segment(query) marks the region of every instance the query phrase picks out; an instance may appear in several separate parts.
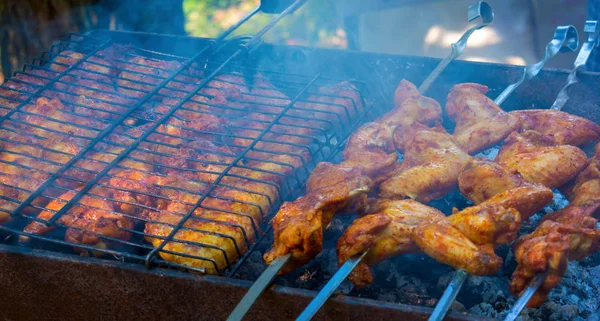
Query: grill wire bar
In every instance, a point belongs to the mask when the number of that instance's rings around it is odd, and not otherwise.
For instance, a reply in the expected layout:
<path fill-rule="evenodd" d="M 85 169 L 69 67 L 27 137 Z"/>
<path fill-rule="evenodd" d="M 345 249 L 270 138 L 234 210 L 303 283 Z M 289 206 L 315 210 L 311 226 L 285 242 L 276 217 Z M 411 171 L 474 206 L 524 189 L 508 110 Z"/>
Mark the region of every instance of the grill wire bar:
<path fill-rule="evenodd" d="M 568 88 L 577 82 L 577 72 L 585 66 L 589 58 L 591 53 L 598 45 L 600 41 L 598 34 L 600 30 L 598 26 L 598 21 L 592 20 L 587 20 L 584 27 L 584 32 L 588 34 L 587 41 L 582 46 L 574 62 L 574 67 L 570 72 L 567 78 L 567 83 L 560 91 L 555 101 L 551 107 L 551 109 L 557 110 L 561 110 L 569 99 L 568 92 Z"/>
<path fill-rule="evenodd" d="M 208 45 L 185 63 L 169 77 L 165 79 L 150 92 L 143 97 L 140 101 L 130 108 L 108 127 L 103 131 L 79 153 L 69 161 L 55 173 L 16 208 L 10 215 L 15 216 L 23 210 L 61 175 L 79 160 L 83 158 L 89 151 L 111 133 L 128 117 L 145 103 L 150 100 L 153 95 L 157 93 L 162 89 L 178 75 L 193 64 L 197 60 L 209 50 L 213 47 Z M 217 38 L 215 44 L 222 41 L 243 23 L 260 11 L 258 6 L 246 16 L 238 23 L 226 30 L 221 36 Z M 75 201 L 67 203 L 64 207 L 61 214 L 56 214 L 50 223 L 52 223 L 62 215 L 90 189 L 93 184 L 86 184 L 82 192 L 77 194 L 73 199 Z M 105 48 L 111 41 L 107 41 L 101 45 L 82 59 L 78 60 L 75 64 L 65 70 L 65 74 L 76 67 L 81 63 L 101 49 Z M 38 90 L 37 94 L 41 93 L 44 89 L 59 79 L 59 75 L 45 86 Z M 10 112 L 0 120 L 0 124 L 11 115 L 19 110 L 16 109 Z M 19 106 L 22 107 L 33 99 L 33 95 Z"/>
<path fill-rule="evenodd" d="M 546 56 L 539 62 L 529 66 L 525 67 L 523 75 L 521 79 L 515 83 L 508 86 L 505 89 L 494 101 L 499 107 L 508 97 L 515 90 L 523 83 L 525 79 L 529 80 L 535 77 L 543 67 L 546 62 L 560 52 L 571 52 L 576 50 L 579 43 L 577 30 L 572 26 L 557 26 L 553 39 L 546 45 Z M 428 320 L 431 321 L 441 321 L 446 314 L 468 276 L 467 272 L 463 270 L 458 270 L 449 284 L 440 300 L 437 304 L 432 314 Z"/>
<path fill-rule="evenodd" d="M 231 269 L 232 257 L 219 246 L 187 240 L 173 240 L 177 231 L 182 230 L 219 237 L 233 244 L 239 265 L 256 245 L 242 225 L 200 217 L 193 219 L 234 228 L 243 234 L 242 243 L 230 235 L 184 226 L 185 222 L 196 208 L 244 216 L 249 220 L 251 215 L 201 204 L 208 197 L 255 207 L 264 220 L 269 214 L 259 204 L 211 194 L 217 186 L 265 197 L 271 209 L 299 187 L 308 175 L 310 163 L 329 158 L 345 139 L 348 129 L 355 128 L 360 120 L 367 115 L 373 104 L 364 100 L 364 83 L 352 81 L 360 90 L 349 86 L 343 94 L 311 91 L 310 86 L 339 80 L 319 76 L 295 75 L 235 64 L 234 60 L 243 59 L 260 45 L 260 38 L 283 17 L 305 2 L 298 0 L 246 43 L 237 46 L 224 62 L 200 62 L 203 54 L 215 55 L 230 44 L 222 41 L 240 25 L 258 12 L 257 8 L 190 59 L 136 48 L 126 50 L 119 56 L 109 58 L 100 50 L 114 48 L 111 40 L 97 45 L 97 40 L 73 34 L 27 65 L 0 87 L 0 103 L 6 123 L 0 130 L 15 136 L 2 137 L 2 152 L 36 161 L 43 166 L 0 159 L 0 163 L 19 169 L 24 175 L 43 174 L 49 176 L 33 187 L 22 187 L 2 181 L 0 187 L 19 191 L 24 198 L 0 196 L 1 200 L 16 205 L 0 211 L 17 218 L 0 229 L 19 236 L 19 243 L 34 240 L 87 251 L 88 255 L 109 254 L 120 260 L 130 259 L 150 263 L 203 272 L 205 269 L 156 258 L 158 252 L 212 262 L 216 271 L 221 271 L 214 259 L 169 250 L 164 247 L 168 242 L 177 242 L 222 252 L 227 269 Z M 166 187 L 199 196 L 198 201 L 181 203 L 193 209 L 186 216 L 182 212 L 176 224 L 161 222 L 87 204 L 85 200 L 103 200 L 153 211 L 158 209 L 98 194 L 98 189 L 129 193 L 170 201 L 167 197 L 130 188 L 112 186 L 100 179 L 116 177 L 112 169 L 132 170 L 125 161 L 167 169 L 210 174 L 219 179 L 204 183 L 203 192 Z M 221 135 L 226 138 L 252 141 L 241 154 L 224 154 L 236 161 L 219 162 L 207 161 L 202 164 L 222 166 L 225 170 L 214 171 L 185 168 L 145 159 L 146 154 L 154 158 L 173 156 L 158 151 L 136 148 L 148 144 L 171 148 L 179 147 L 157 139 L 164 136 L 192 143 L 194 139 L 156 131 L 162 125 L 200 135 Z M 86 210 L 99 210 L 140 223 L 165 225 L 172 229 L 165 237 L 151 235 L 161 243 L 155 247 L 142 241 L 147 235 L 135 228 L 119 227 L 134 236 L 131 240 L 105 235 L 66 223 L 62 219 L 70 210 L 82 208 Z M 237 68 L 274 76 L 271 82 L 279 88 L 298 93 L 293 99 L 245 92 L 241 98 L 228 98 L 232 105 L 211 102 L 223 89 L 212 83 L 220 72 Z M 227 111 L 236 111 L 235 103 L 258 104 L 257 108 L 273 107 L 277 112 L 256 111 L 269 119 L 256 121 L 261 127 L 227 125 L 237 132 L 224 133 L 164 122 L 168 119 L 183 121 L 178 111 L 200 114 L 227 116 Z M 109 247 L 103 248 L 24 231 L 20 225 L 28 221 L 81 233 L 89 233 L 105 242 L 110 242 L 148 253 L 142 254 Z M 75 153 L 52 145 L 39 145 L 40 150 L 63 157 L 64 161 L 56 161 L 13 150 L 23 143 L 22 139 L 34 139 L 40 144 L 49 141 L 45 135 L 73 140 L 73 146 L 79 148 Z M 73 124 L 58 117 L 31 112 L 27 109 L 36 97 L 54 99 L 69 108 L 59 110 L 64 116 L 89 118 L 93 126 Z M 268 185 L 275 188 L 276 196 L 220 181 L 227 176 Z M 284 174 L 247 165 L 246 160 L 291 167 L 295 184 Z M 171 85 L 186 85 L 181 77 L 200 77 L 192 73 L 196 63 L 204 63 L 201 81 L 192 91 Z M 233 167 L 276 176 L 284 179 L 280 184 L 228 171 Z M 254 152 L 295 157 L 302 165 L 293 165 L 249 154 L 250 149 Z M 287 146 L 305 150 L 311 156 L 308 160 L 294 153 L 259 146 L 258 142 Z M 267 133 L 284 135 L 312 141 L 308 144 L 281 142 L 267 137 Z M 182 62 L 173 68 L 136 63 L 134 58 L 151 60 L 157 58 L 156 63 Z M 147 106 L 156 106 L 154 98 L 162 99 L 168 111 L 148 111 Z M 190 102 L 212 109 L 208 112 L 191 109 L 184 104 Z M 118 128 L 124 129 L 117 135 L 125 140 L 104 140 Z M 91 161 L 102 166 L 98 169 L 89 169 L 78 162 Z M 59 202 L 61 206 L 54 211 L 39 202 Z M 57 126 L 78 126 L 75 132 L 66 133 Z M 45 220 L 30 210 L 54 213 Z M 253 233 L 263 238 L 256 221 L 252 220 Z M 304 134 L 282 131 L 284 127 L 302 129 Z M 216 84 L 244 85 L 230 80 L 219 80 Z M 236 143 L 223 141 L 221 146 L 240 148 Z M 28 117 L 37 117 L 46 123 L 30 123 Z M 89 153 L 108 156 L 100 159 L 90 158 Z M 90 174 L 91 180 L 79 178 L 78 173 Z M 143 129 L 140 134 L 128 133 L 128 129 Z M 256 84 L 256 89 L 271 90 L 275 89 Z M 64 182 L 81 184 L 81 188 L 71 187 Z M 134 169 L 145 174 L 157 174 L 144 169 Z M 122 78 L 125 73 L 136 76 L 132 79 Z M 173 93 L 178 99 L 165 102 Z M 261 134 L 238 134 L 243 130 Z M 102 114 L 90 118 L 89 111 Z M 64 199 L 61 195 L 69 193 L 74 197 Z M 107 64 L 106 58 L 119 65 Z M 18 113 L 23 117 L 13 118 L 9 117 Z M 199 161 L 182 156 L 185 161 Z M 152 126 L 139 126 L 145 122 Z"/>
<path fill-rule="evenodd" d="M 526 80 L 532 80 L 541 71 L 545 63 L 551 59 L 560 52 L 572 52 L 578 49 L 579 43 L 577 29 L 571 25 L 563 25 L 557 27 L 552 40 L 546 45 L 544 58 L 540 61 L 534 64 L 526 66 L 522 77 L 516 82 L 508 86 L 495 100 L 498 105 L 502 104 L 511 93 Z"/>

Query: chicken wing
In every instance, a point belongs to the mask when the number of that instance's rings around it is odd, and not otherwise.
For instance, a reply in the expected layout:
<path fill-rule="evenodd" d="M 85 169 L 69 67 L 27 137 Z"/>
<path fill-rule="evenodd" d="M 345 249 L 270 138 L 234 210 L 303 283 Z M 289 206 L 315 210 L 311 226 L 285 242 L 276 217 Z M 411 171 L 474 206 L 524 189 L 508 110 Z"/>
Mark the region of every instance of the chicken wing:
<path fill-rule="evenodd" d="M 572 145 L 577 146 L 600 140 L 600 126 L 589 120 L 584 118 L 572 115 L 568 113 L 556 110 L 520 110 L 509 113 L 516 116 L 520 119 L 521 126 L 521 130 L 533 130 L 549 136 L 555 145 Z"/>
<path fill-rule="evenodd" d="M 446 110 L 450 118 L 456 122 L 456 126 L 454 132 L 454 136 L 460 144 L 468 153 L 473 154 L 492 146 L 496 144 L 506 137 L 512 132 L 519 128 L 519 117 L 505 112 L 490 99 L 486 97 L 487 87 L 481 85 L 468 83 L 454 86 L 448 96 Z"/>
<path fill-rule="evenodd" d="M 337 241 L 338 263 L 341 265 L 348 259 L 369 249 L 368 254 L 350 274 L 349 278 L 357 287 L 363 287 L 371 283 L 373 279 L 369 267 L 389 258 L 403 254 L 418 251 L 418 248 L 414 240 L 413 233 L 417 225 L 427 221 L 438 221 L 445 218 L 444 214 L 433 208 L 412 200 L 379 200 L 376 205 L 378 213 L 367 215 L 354 221 L 351 225 Z"/>
<path fill-rule="evenodd" d="M 486 159 L 475 158 L 470 162 L 460 174 L 458 178 L 458 183 L 461 193 L 471 200 L 475 205 L 485 202 L 500 204 L 507 208 L 514 208 L 519 211 L 523 220 L 526 220 L 532 215 L 538 212 L 545 206 L 552 201 L 553 195 L 552 190 L 540 184 L 527 182 L 518 172 L 507 167 Z"/>
<path fill-rule="evenodd" d="M 516 258 L 518 265 L 513 274 L 513 279 L 509 288 L 513 294 L 518 295 L 524 290 L 535 276 L 545 272 L 546 276 L 542 284 L 528 303 L 527 307 L 538 307 L 544 302 L 551 289 L 558 284 L 565 273 L 569 260 L 580 260 L 598 251 L 600 247 L 600 231 L 595 229 L 597 220 L 591 217 L 600 207 L 600 202 L 586 206 L 570 205 L 561 210 L 547 216 L 533 233 L 520 237 L 514 245 Z"/>
<path fill-rule="evenodd" d="M 600 201 L 600 143 L 597 143 L 594 156 L 590 159 L 590 163 L 577 177 L 574 182 L 570 192 L 567 193 L 571 200 L 571 204 L 576 205 L 581 205 L 592 204 Z"/>
<path fill-rule="evenodd" d="M 466 152 L 462 150 L 451 135 L 431 130 L 422 130 L 415 134 L 407 146 L 404 156 L 404 160 L 400 168 L 399 173 L 383 182 L 380 187 L 380 197 L 385 198 L 391 198 L 406 197 L 425 202 L 442 197 L 457 186 L 459 174 L 471 158 Z"/>
<path fill-rule="evenodd" d="M 312 182 L 309 186 L 313 188 L 320 187 L 301 197 L 292 202 L 287 202 L 283 204 L 273 220 L 274 238 L 274 246 L 263 256 L 268 265 L 276 259 L 289 253 L 293 254 L 292 258 L 279 273 L 286 273 L 304 264 L 316 256 L 322 249 L 322 231 L 329 223 L 333 215 L 342 209 L 348 209 L 366 198 L 366 193 L 372 188 L 372 182 L 367 176 L 363 176 L 357 168 L 348 170 L 340 169 L 349 175 L 335 175 L 342 181 L 332 181 L 326 186 L 320 185 L 324 182 Z"/>
<path fill-rule="evenodd" d="M 520 174 L 528 181 L 542 184 L 547 187 L 551 188 L 555 188 L 563 185 L 573 178 L 587 166 L 587 156 L 582 150 L 574 146 L 567 145 L 532 147 L 530 146 L 517 149 L 511 147 L 512 144 L 527 145 L 523 142 L 524 138 L 517 133 L 513 133 L 506 141 L 499 154 L 498 161 L 501 164 L 515 170 Z M 507 149 L 518 153 L 510 155 L 510 153 L 503 152 L 502 149 Z"/>

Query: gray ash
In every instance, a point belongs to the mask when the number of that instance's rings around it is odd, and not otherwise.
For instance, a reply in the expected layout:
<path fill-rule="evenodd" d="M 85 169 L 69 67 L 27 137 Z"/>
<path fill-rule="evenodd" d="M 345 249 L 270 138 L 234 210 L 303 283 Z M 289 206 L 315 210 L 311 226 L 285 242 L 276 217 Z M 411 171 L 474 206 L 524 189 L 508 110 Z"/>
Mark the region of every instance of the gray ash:
<path fill-rule="evenodd" d="M 439 263 L 424 254 L 414 254 L 395 257 L 372 267 L 375 282 L 363 289 L 354 288 L 347 279 L 339 288 L 337 293 L 352 296 L 389 302 L 432 307 L 437 303 L 454 274 L 454 270 L 450 267 Z M 525 309 L 517 320 L 523 321 L 536 320 L 600 320 L 600 301 L 598 297 L 600 287 L 600 252 L 579 262 L 569 262 L 568 270 L 561 283 L 553 289 L 547 301 L 538 309 Z M 505 263 L 498 275 L 481 277 L 469 276 L 451 309 L 458 312 L 466 312 L 473 315 L 503 319 L 517 299 L 507 291 L 512 273 L 517 265 L 510 246 L 505 245 L 498 248 L 496 252 L 505 259 Z M 335 216 L 324 233 L 324 251 L 308 264 L 294 272 L 275 278 L 275 284 L 317 291 L 321 289 L 338 269 L 336 250 L 336 241 L 357 216 L 353 214 L 343 214 Z M 272 235 L 268 235 L 237 272 L 236 277 L 255 281 L 266 267 L 261 255 L 272 245 Z M 449 216 L 453 207 L 461 209 L 473 204 L 458 191 L 450 192 L 445 198 L 429 203 Z M 520 233 L 531 233 L 544 215 L 567 206 L 568 202 L 556 189 L 553 201 L 524 225 Z M 493 159 L 498 151 L 497 147 L 477 155 Z"/>

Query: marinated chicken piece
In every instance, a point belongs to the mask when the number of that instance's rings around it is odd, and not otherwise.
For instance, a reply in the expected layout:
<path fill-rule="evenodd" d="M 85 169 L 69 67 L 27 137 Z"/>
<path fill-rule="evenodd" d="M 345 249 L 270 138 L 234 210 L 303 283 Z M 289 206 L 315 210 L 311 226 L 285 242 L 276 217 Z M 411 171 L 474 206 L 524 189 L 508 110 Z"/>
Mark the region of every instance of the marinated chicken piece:
<path fill-rule="evenodd" d="M 72 243 L 91 246 L 101 249 L 105 249 L 120 245 L 119 243 L 108 239 L 113 238 L 125 241 L 129 240 L 135 224 L 135 218 L 147 215 L 147 211 L 143 209 L 152 205 L 153 201 L 147 194 L 149 190 L 143 180 L 148 176 L 136 171 L 123 171 L 114 177 L 107 179 L 105 184 L 95 186 L 65 213 L 56 219 L 56 223 L 67 227 L 65 235 L 65 240 Z M 50 202 L 42 212 L 37 216 L 38 220 L 31 222 L 24 228 L 24 232 L 39 235 L 43 235 L 56 228 L 55 224 L 49 226 L 45 223 L 52 219 L 59 210 L 77 194 L 77 190 L 67 192 Z M 29 237 L 20 235 L 19 242 L 29 242 Z M 104 252 L 98 251 L 92 251 L 94 255 L 101 256 Z M 75 248 L 79 252 L 86 253 L 85 249 Z M 142 206 L 137 206 L 127 203 L 132 202 Z"/>
<path fill-rule="evenodd" d="M 43 97 L 37 99 L 34 104 L 25 105 L 22 110 L 28 113 L 18 113 L 16 118 L 21 121 L 38 127 L 29 126 L 20 122 L 14 122 L 6 123 L 7 127 L 19 130 L 20 129 L 34 135 L 46 138 L 54 138 L 59 139 L 74 135 L 92 138 L 96 137 L 98 133 L 107 125 L 94 119 L 89 119 L 65 113 L 66 108 L 58 99 L 48 99 Z"/>
<path fill-rule="evenodd" d="M 530 182 L 542 184 L 547 187 L 552 188 L 560 187 L 572 179 L 587 166 L 587 155 L 580 149 L 572 145 L 543 146 L 537 147 L 529 140 L 517 133 L 513 133 L 506 139 L 505 144 L 500 150 L 497 160 L 500 164 L 508 167 L 516 171 L 526 180 Z M 517 148 L 510 147 L 515 144 L 521 146 Z M 508 149 L 510 153 L 506 152 Z"/>
<path fill-rule="evenodd" d="M 447 217 L 437 210 L 412 200 L 382 200 L 370 205 L 368 211 L 377 211 L 353 222 L 338 241 L 338 260 L 341 265 L 349 258 L 368 250 L 369 252 L 365 258 L 353 271 L 350 278 L 356 286 L 365 286 L 373 280 L 369 266 L 391 257 L 407 253 L 423 251 L 438 261 L 467 271 L 477 275 L 495 274 L 502 265 L 502 259 L 493 252 L 497 245 L 512 242 L 521 226 L 520 214 L 515 209 L 502 207 L 502 205 L 486 203 L 458 211 Z"/>
<path fill-rule="evenodd" d="M 577 146 L 600 140 L 600 126 L 589 120 L 581 117 L 575 116 L 565 112 L 554 110 L 520 110 L 509 113 L 520 118 L 521 126 L 521 130 L 533 130 L 550 137 L 554 145 L 572 145 Z"/>
<path fill-rule="evenodd" d="M 3 197 L 0 200 L 0 224 L 6 224 L 11 220 L 10 213 L 16 209 L 30 194 L 41 186 L 47 178 L 44 174 L 33 176 L 27 176 L 24 174 L 19 175 L 3 174 L 0 174 L 0 195 Z M 35 206 L 45 206 L 48 201 L 45 199 L 36 199 L 31 204 Z M 31 214 L 30 208 L 26 208 L 22 213 Z"/>
<path fill-rule="evenodd" d="M 270 203 L 267 197 L 260 194 L 227 187 L 217 187 L 202 203 L 202 207 L 195 209 L 191 217 L 183 223 L 183 227 L 175 235 L 173 240 L 165 244 L 159 255 L 165 260 L 197 268 L 204 268 L 207 273 L 214 274 L 235 261 L 246 251 L 249 244 L 255 240 L 258 229 L 258 225 L 269 210 Z M 156 247 L 160 246 L 173 229 L 193 207 L 199 201 L 208 185 L 203 185 L 193 182 L 187 182 L 176 176 L 167 177 L 152 177 L 146 181 L 153 185 L 165 199 L 158 201 L 158 211 L 152 211 L 145 228 L 146 240 Z M 249 186 L 240 185 L 246 189 Z M 181 253 L 186 255 L 176 255 Z"/>
<path fill-rule="evenodd" d="M 381 184 L 379 195 L 383 198 L 409 198 L 425 202 L 442 197 L 457 186 L 459 174 L 471 158 L 466 152 L 461 149 L 455 139 L 448 134 L 430 130 L 423 130 L 416 133 L 414 137 L 408 142 L 404 156 L 404 161 L 400 167 L 399 172 Z"/>
<path fill-rule="evenodd" d="M 462 269 L 474 275 L 489 275 L 497 273 L 503 262 L 501 258 L 494 253 L 494 249 L 497 245 L 512 242 L 516 236 L 521 226 L 521 218 L 519 212 L 512 208 L 506 208 L 498 204 L 483 203 L 453 214 L 445 220 L 438 222 L 431 222 L 419 225 L 414 233 L 416 242 L 420 249 L 439 262 L 449 265 L 457 269 Z"/>
<path fill-rule="evenodd" d="M 519 128 L 519 117 L 505 112 L 490 99 L 486 97 L 487 87 L 481 85 L 468 83 L 454 86 L 448 96 L 446 109 L 447 113 L 452 120 L 456 122 L 456 126 L 454 132 L 454 136 L 459 143 L 468 153 L 473 154 L 483 150 L 496 144 L 506 137 L 512 132 Z"/>
<path fill-rule="evenodd" d="M 350 274 L 349 278 L 357 287 L 363 287 L 372 282 L 373 278 L 369 267 L 387 259 L 403 254 L 418 251 L 413 235 L 416 226 L 424 222 L 444 220 L 445 215 L 436 209 L 412 200 L 379 200 L 375 207 L 377 213 L 364 216 L 354 221 L 351 225 L 338 240 L 337 244 L 338 262 L 340 266 L 348 259 L 369 249 L 369 252 Z"/>
<path fill-rule="evenodd" d="M 519 211 L 523 220 L 526 220 L 532 215 L 538 212 L 545 206 L 552 201 L 553 195 L 552 190 L 540 184 L 527 182 L 518 172 L 507 167 L 486 159 L 475 158 L 468 164 L 460 174 L 458 178 L 460 192 L 477 205 L 486 201 L 490 203 L 500 204 L 507 208 L 514 208 Z"/>
<path fill-rule="evenodd" d="M 359 128 L 355 133 L 351 135 L 343 152 L 343 156 L 346 161 L 361 167 L 367 175 L 374 174 L 383 169 L 391 167 L 396 162 L 397 158 L 392 137 L 393 132 L 389 132 L 389 128 L 376 123 L 367 123 Z"/>
<path fill-rule="evenodd" d="M 404 101 L 410 98 L 417 98 L 421 96 L 421 94 L 416 86 L 412 83 L 404 79 L 400 81 L 400 82 L 395 90 L 393 99 L 394 107 L 399 109 Z"/>
<path fill-rule="evenodd" d="M 428 130 L 435 131 L 441 133 L 447 133 L 444 127 L 438 121 L 433 127 L 429 127 L 420 123 L 416 123 L 406 126 L 399 127 L 394 131 L 393 136 L 394 145 L 397 151 L 404 153 L 405 152 L 407 143 L 420 131 L 424 130 Z"/>
<path fill-rule="evenodd" d="M 366 199 L 366 193 L 370 191 L 372 183 L 368 177 L 362 175 L 359 169 L 354 168 L 347 171 L 348 175 L 338 175 L 338 181 L 330 181 L 328 185 L 322 186 L 299 198 L 292 202 L 285 202 L 281 207 L 272 222 L 274 233 L 274 247 L 263 256 L 268 265 L 278 258 L 291 252 L 292 258 L 279 273 L 286 273 L 306 263 L 322 251 L 322 240 L 323 230 L 329 223 L 334 214 L 343 209 L 347 210 Z M 313 188 L 322 183 L 313 181 L 309 186 Z"/>
<path fill-rule="evenodd" d="M 406 140 L 410 139 L 411 134 L 396 137 L 395 131 L 406 126 L 413 126 L 420 129 L 426 129 L 428 125 L 432 125 L 441 120 L 441 108 L 435 100 L 420 95 L 415 86 L 406 80 L 402 80 L 396 90 L 394 100 L 394 108 L 373 122 L 365 124 L 356 131 L 349 139 L 343 154 L 345 160 L 361 165 L 367 173 L 372 174 L 383 169 L 388 169 L 396 160 L 396 149 L 404 150 Z"/>
<path fill-rule="evenodd" d="M 600 247 L 600 230 L 595 229 L 597 222 L 592 216 L 600 207 L 600 201 L 590 205 L 584 206 L 570 205 L 559 211 L 547 215 L 539 226 L 533 233 L 521 237 L 515 242 L 514 249 L 518 265 L 514 273 L 510 288 L 511 292 L 515 295 L 519 295 L 530 283 L 535 276 L 545 272 L 546 276 L 542 284 L 528 303 L 527 307 L 538 307 L 543 303 L 553 287 L 557 285 L 566 271 L 568 264 L 568 260 L 580 260 L 598 251 Z"/>
<path fill-rule="evenodd" d="M 567 193 L 573 205 L 581 205 L 592 204 L 600 201 L 600 142 L 596 146 L 594 156 L 590 159 L 590 163 L 577 177 L 574 181 L 571 190 Z"/>

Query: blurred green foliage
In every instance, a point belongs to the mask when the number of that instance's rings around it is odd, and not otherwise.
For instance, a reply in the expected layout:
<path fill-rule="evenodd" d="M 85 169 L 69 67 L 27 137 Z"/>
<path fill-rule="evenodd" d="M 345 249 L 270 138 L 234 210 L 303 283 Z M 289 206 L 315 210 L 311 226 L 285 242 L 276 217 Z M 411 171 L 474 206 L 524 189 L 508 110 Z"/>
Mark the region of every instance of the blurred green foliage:
<path fill-rule="evenodd" d="M 335 15 L 336 10 L 331 2 L 326 0 L 308 0 L 303 6 L 292 15 L 286 17 L 264 36 L 264 40 L 270 42 L 314 46 L 346 48 L 347 44 L 342 20 Z M 186 19 L 185 29 L 190 35 L 204 37 L 214 37 L 241 19 L 255 8 L 260 5 L 260 0 L 183 0 L 183 9 Z M 275 15 L 259 13 L 239 28 L 234 35 L 255 33 L 268 23 Z"/>

